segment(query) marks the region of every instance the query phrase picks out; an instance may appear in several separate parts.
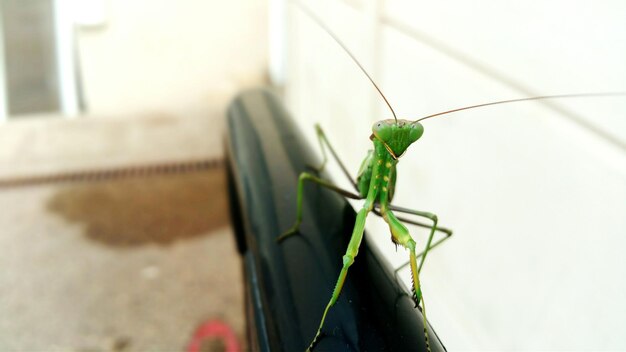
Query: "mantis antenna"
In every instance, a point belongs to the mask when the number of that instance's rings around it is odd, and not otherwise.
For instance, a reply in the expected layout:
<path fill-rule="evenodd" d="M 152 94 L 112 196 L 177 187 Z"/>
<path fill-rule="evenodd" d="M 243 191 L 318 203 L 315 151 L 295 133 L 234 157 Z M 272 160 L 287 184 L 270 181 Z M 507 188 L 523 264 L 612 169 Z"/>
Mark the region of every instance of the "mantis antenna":
<path fill-rule="evenodd" d="M 545 96 L 540 96 L 525 98 L 504 100 L 480 104 L 458 108 L 422 117 L 414 121 L 413 123 L 417 123 L 424 120 L 438 116 L 449 114 L 465 110 L 494 105 L 512 103 L 535 100 L 556 99 L 564 98 L 597 97 L 622 96 L 626 95 L 626 92 L 606 92 L 604 93 L 596 93 L 574 94 L 551 95 Z"/>
<path fill-rule="evenodd" d="M 397 118 L 396 114 L 391 105 L 381 90 L 372 78 L 356 58 L 345 45 L 313 12 L 301 3 L 298 1 L 294 1 L 295 4 L 300 7 L 300 9 L 308 15 L 323 29 L 328 33 L 334 40 L 350 57 L 357 65 L 366 76 L 373 85 L 385 102 L 389 108 L 393 115 L 395 121 L 397 122 Z"/>

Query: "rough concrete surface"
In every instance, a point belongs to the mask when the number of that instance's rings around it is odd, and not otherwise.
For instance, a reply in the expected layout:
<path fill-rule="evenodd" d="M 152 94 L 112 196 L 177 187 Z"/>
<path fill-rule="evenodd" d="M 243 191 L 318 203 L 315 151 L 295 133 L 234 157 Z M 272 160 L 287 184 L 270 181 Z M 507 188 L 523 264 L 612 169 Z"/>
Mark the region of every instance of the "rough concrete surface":
<path fill-rule="evenodd" d="M 232 327 L 242 340 L 244 333 L 243 292 L 241 265 L 228 221 L 224 171 L 220 168 L 172 175 L 148 176 L 104 181 L 52 184 L 0 189 L 0 351 L 179 351 L 184 349 L 196 327 L 207 320 L 220 319 Z M 91 121 L 54 121 L 53 140 L 61 141 L 61 150 L 67 147 L 78 123 L 99 145 L 90 147 L 83 157 L 86 168 L 96 164 L 100 154 L 106 165 L 124 166 L 125 162 L 142 162 L 142 150 L 146 151 L 147 161 L 156 160 L 150 145 L 177 145 L 177 151 L 168 160 L 201 156 L 210 158 L 211 147 L 196 130 L 204 126 L 207 121 L 198 121 L 197 128 L 190 128 L 192 121 L 166 121 L 161 116 L 159 121 L 129 119 L 128 124 L 118 119 Z M 8 135 L 7 129 L 12 129 L 10 144 L 27 146 L 33 135 L 46 135 L 35 121 L 19 126 L 0 126 L 0 135 Z M 27 160 L 42 160 L 50 170 L 63 171 L 63 154 L 50 142 L 48 151 L 37 153 L 38 148 L 23 157 Z M 133 139 L 126 142 L 139 146 L 131 156 L 123 156 L 124 149 L 115 138 L 105 138 L 98 132 L 117 130 L 120 135 L 129 136 L 124 126 L 132 129 Z M 28 164 L 12 154 L 0 161 L 0 165 L 10 168 L 14 159 L 21 174 L 28 174 Z M 81 168 L 81 154 L 73 150 L 69 163 L 73 171 Z M 168 125 L 169 133 L 154 133 L 164 124 Z M 193 147 L 204 146 L 205 155 Z M 71 132 L 64 138 L 63 129 Z M 5 168 L 0 174 L 11 174 Z M 42 170 L 34 166 L 35 173 Z"/>
<path fill-rule="evenodd" d="M 219 157 L 222 153 L 222 138 L 224 126 L 223 110 L 200 113 L 196 111 L 185 113 L 183 117 L 173 114 L 158 113 L 139 116 L 88 116 L 75 118 L 70 120 L 48 115 L 15 119 L 8 123 L 0 124 L 0 177 L 13 177 L 100 168 L 115 167 L 139 163 L 157 163 L 166 161 L 189 160 L 211 157 Z"/>

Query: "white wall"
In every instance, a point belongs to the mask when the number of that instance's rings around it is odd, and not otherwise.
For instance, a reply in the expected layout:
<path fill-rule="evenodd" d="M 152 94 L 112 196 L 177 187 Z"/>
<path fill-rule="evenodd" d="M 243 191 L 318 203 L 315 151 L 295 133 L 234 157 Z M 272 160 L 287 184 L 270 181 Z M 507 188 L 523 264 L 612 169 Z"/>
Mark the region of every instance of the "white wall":
<path fill-rule="evenodd" d="M 626 349 L 626 256 L 622 253 L 626 245 L 626 98 L 594 98 L 524 103 L 473 110 L 424 122 L 425 134 L 401 159 L 395 204 L 437 213 L 442 225 L 455 229 L 455 236 L 428 258 L 422 277 L 429 318 L 449 350 Z M 533 1 L 516 4 L 502 1 L 454 2 L 383 0 L 305 1 L 333 30 L 373 74 L 400 116 L 409 119 L 466 105 L 525 96 L 587 92 L 626 91 L 626 3 L 619 1 L 587 2 Z M 286 93 L 288 105 L 312 144 L 317 145 L 312 124 L 319 121 L 349 168 L 355 172 L 369 147 L 372 122 L 392 116 L 372 87 L 337 44 L 297 7 L 290 6 Z M 379 219 L 368 220 L 369 239 L 384 249 L 395 267 L 407 260 L 405 251 L 395 253 L 386 225 Z M 330 167 L 336 182 L 349 188 L 336 167 Z M 420 244 L 425 242 L 425 230 L 411 229 Z"/>
<path fill-rule="evenodd" d="M 78 46 L 87 111 L 103 114 L 113 114 L 152 111 L 182 113 L 188 112 L 205 113 L 208 105 L 215 106 L 217 101 L 223 106 L 235 92 L 243 86 L 258 84 L 264 81 L 267 62 L 267 2 L 251 0 L 230 1 L 174 0 L 88 0 L 93 4 L 96 14 L 84 8 L 79 13 L 87 23 L 97 17 L 96 24 L 104 17 L 102 25 L 80 26 L 78 34 Z"/>

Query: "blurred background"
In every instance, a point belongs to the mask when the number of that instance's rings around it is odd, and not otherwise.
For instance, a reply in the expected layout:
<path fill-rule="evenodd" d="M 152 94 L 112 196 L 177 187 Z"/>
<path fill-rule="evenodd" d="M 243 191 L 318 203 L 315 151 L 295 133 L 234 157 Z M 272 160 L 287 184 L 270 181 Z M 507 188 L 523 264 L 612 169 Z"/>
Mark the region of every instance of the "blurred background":
<path fill-rule="evenodd" d="M 217 319 L 230 326 L 244 341 L 244 306 L 241 267 L 228 221 L 225 181 L 221 167 L 225 109 L 232 96 L 245 87 L 267 85 L 268 41 L 268 3 L 264 1 L 224 1 L 2 0 L 1 4 L 0 103 L 0 326 L 0 350 L 37 351 L 184 351 L 198 325 Z M 193 170 L 164 175 L 133 176 L 97 181 L 47 182 L 54 175 L 170 164 L 174 170 L 187 162 Z M 45 181 L 16 186 L 16 182 L 34 178 Z M 210 343 L 203 350 L 220 351 Z"/>
<path fill-rule="evenodd" d="M 236 93 L 249 87 L 270 85 L 281 94 L 309 142 L 317 145 L 312 124 L 319 122 L 349 169 L 355 173 L 369 146 L 373 121 L 392 117 L 381 98 L 341 48 L 304 12 L 287 0 L 245 0 L 226 2 L 191 0 L 1 0 L 0 29 L 0 305 L 0 350 L 182 350 L 197 326 L 213 318 L 226 322 L 244 340 L 242 276 L 227 216 L 225 183 L 221 168 L 225 107 Z M 424 121 L 425 134 L 400 161 L 395 204 L 438 214 L 441 225 L 455 229 L 455 236 L 430 255 L 421 277 L 430 321 L 449 350 L 626 350 L 626 215 L 626 98 L 604 98 L 530 102 L 473 110 Z M 547 94 L 626 91 L 626 4 L 622 1 L 445 2 L 389 0 L 321 0 L 304 2 L 351 50 L 379 84 L 400 117 L 410 119 L 458 107 L 490 101 Z M 67 173 L 169 163 L 204 162 L 207 166 L 173 174 L 97 181 L 17 183 Z M 380 247 L 396 268 L 407 260 L 407 253 L 392 246 L 386 225 L 379 219 L 369 219 L 367 240 Z M 333 162 L 328 169 L 340 185 L 350 186 Z M 425 242 L 425 230 L 410 228 L 419 243 Z"/>

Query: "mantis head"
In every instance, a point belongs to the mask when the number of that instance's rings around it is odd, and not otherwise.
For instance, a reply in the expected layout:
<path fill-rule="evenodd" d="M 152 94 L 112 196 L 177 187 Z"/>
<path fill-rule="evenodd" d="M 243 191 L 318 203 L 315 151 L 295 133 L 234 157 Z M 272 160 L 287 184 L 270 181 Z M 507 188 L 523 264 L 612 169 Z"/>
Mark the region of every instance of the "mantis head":
<path fill-rule="evenodd" d="M 411 144 L 416 141 L 422 136 L 424 129 L 420 123 L 400 119 L 400 120 L 389 119 L 378 121 L 372 126 L 373 137 L 383 143 L 388 152 L 391 154 L 394 159 L 399 159 Z"/>

